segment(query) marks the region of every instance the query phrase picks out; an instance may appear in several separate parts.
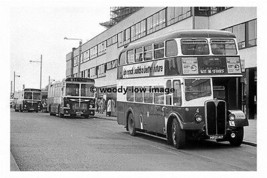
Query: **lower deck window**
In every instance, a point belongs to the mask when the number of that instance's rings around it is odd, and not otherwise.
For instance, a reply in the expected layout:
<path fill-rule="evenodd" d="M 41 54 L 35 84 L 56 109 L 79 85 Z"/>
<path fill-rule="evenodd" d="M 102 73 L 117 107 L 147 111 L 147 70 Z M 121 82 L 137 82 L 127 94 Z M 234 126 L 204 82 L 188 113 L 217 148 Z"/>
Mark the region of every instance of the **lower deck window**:
<path fill-rule="evenodd" d="M 210 79 L 185 79 L 185 97 L 186 101 L 188 101 L 199 98 L 209 96 L 211 96 L 211 88 Z"/>

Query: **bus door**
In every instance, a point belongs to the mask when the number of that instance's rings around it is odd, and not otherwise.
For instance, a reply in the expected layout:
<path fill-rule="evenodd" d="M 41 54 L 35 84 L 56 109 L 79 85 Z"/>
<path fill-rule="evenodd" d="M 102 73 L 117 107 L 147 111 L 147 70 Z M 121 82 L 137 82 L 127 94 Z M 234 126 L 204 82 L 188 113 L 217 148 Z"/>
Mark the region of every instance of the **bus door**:
<path fill-rule="evenodd" d="M 219 78 L 215 77 L 217 78 L 213 78 L 213 92 L 214 98 L 220 99 L 226 101 L 228 110 L 240 109 L 242 108 L 241 103 L 241 97 L 242 93 L 241 92 L 241 85 L 240 78 L 236 77 L 223 77 L 225 78 L 217 77 Z"/>
<path fill-rule="evenodd" d="M 165 97 L 164 90 L 164 86 L 154 86 L 154 87 L 150 89 L 152 90 L 151 92 L 154 96 L 154 105 L 150 105 L 150 110 L 149 108 L 150 114 L 149 112 L 149 117 L 148 121 L 149 121 L 148 125 L 151 125 L 151 128 L 153 132 L 161 133 L 165 133 L 163 132 L 164 126 L 164 110 L 165 106 L 164 103 Z"/>

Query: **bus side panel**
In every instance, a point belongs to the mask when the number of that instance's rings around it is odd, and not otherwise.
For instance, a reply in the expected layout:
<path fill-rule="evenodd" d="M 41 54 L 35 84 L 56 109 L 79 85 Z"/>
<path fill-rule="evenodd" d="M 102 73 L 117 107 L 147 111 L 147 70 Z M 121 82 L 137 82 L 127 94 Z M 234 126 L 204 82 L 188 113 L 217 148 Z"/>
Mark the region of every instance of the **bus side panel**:
<path fill-rule="evenodd" d="M 145 110 L 143 111 L 146 111 L 145 114 L 144 120 L 145 130 L 152 132 L 156 132 L 157 131 L 157 127 L 158 123 L 156 122 L 155 121 L 156 112 L 155 109 L 156 111 L 155 105 L 147 104 L 149 105 L 144 106 Z"/>
<path fill-rule="evenodd" d="M 118 124 L 126 126 L 126 116 L 127 118 L 126 113 L 127 115 L 126 111 L 126 107 L 124 107 L 128 104 L 120 101 L 117 101 L 117 120 Z"/>
<path fill-rule="evenodd" d="M 139 117 L 143 117 L 143 112 L 144 106 L 141 102 L 140 104 L 138 103 L 131 103 L 127 104 L 133 109 L 134 114 L 135 128 L 142 129 L 141 126 L 141 118 Z"/>

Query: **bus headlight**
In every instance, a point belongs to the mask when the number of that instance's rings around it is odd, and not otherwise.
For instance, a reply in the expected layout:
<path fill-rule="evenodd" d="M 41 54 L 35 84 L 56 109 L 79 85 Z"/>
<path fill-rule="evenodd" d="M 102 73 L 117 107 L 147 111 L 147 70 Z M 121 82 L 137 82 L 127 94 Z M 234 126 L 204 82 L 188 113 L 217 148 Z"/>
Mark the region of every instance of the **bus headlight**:
<path fill-rule="evenodd" d="M 67 102 L 66 107 L 70 109 L 70 103 L 69 105 Z"/>
<path fill-rule="evenodd" d="M 89 108 L 92 108 L 92 105 L 89 105 Z"/>
<path fill-rule="evenodd" d="M 202 116 L 197 114 L 196 116 L 195 114 L 195 121 L 199 123 L 200 122 L 202 121 Z"/>
<path fill-rule="evenodd" d="M 232 121 L 236 120 L 235 119 L 235 116 L 232 114 L 229 115 L 229 120 Z"/>

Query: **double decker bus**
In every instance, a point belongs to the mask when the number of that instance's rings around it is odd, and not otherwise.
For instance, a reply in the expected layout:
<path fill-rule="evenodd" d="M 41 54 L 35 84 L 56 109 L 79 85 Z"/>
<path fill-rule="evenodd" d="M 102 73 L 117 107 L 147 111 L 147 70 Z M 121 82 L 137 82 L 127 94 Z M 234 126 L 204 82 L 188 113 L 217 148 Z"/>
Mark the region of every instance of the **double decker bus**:
<path fill-rule="evenodd" d="M 33 111 L 38 112 L 39 108 L 40 110 L 41 102 L 41 90 L 39 89 L 30 88 L 26 88 L 21 91 L 19 91 L 14 95 L 18 95 L 15 97 L 17 98 L 14 105 L 15 112 L 21 111 L 19 112 L 28 111 Z"/>
<path fill-rule="evenodd" d="M 94 79 L 85 78 L 81 78 L 75 77 L 77 78 L 67 78 L 62 80 L 62 82 L 56 82 L 49 84 L 48 91 L 47 108 L 50 115 L 58 115 L 59 117 L 70 116 L 70 117 L 83 116 L 86 118 L 90 118 L 88 117 L 95 114 L 95 100 L 93 88 L 95 83 Z"/>
<path fill-rule="evenodd" d="M 117 120 L 118 124 L 123 125 L 129 131 L 130 135 L 135 135 L 137 131 L 143 131 L 165 137 L 170 144 L 179 149 L 184 147 L 188 139 L 211 139 L 219 141 L 229 141 L 232 146 L 240 146 L 243 140 L 244 131 L 243 127 L 248 125 L 248 121 L 241 109 L 241 64 L 235 35 L 229 32 L 216 30 L 190 30 L 188 31 L 179 31 L 164 35 L 148 40 L 130 44 L 121 51 L 119 57 L 119 61 L 117 86 L 126 92 L 117 92 Z"/>

